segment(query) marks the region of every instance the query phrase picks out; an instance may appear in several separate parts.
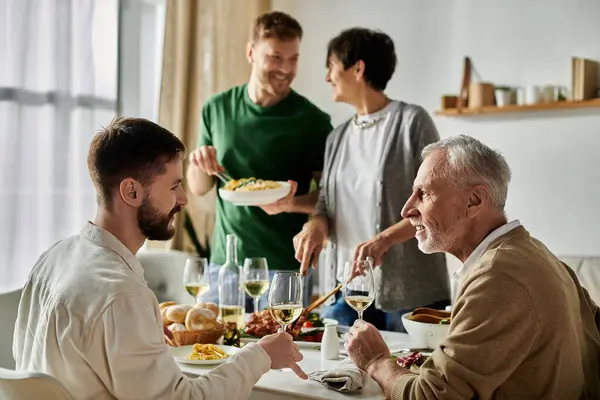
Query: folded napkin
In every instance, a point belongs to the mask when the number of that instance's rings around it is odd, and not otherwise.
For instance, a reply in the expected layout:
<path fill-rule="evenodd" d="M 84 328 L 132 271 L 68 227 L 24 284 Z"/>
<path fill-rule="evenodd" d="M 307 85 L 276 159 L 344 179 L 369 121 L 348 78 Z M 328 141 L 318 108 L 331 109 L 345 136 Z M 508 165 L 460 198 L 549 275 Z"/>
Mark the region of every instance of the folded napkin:
<path fill-rule="evenodd" d="M 363 382 L 366 376 L 365 372 L 356 367 L 348 358 L 339 364 L 339 367 L 331 370 L 315 371 L 308 374 L 309 378 L 320 383 L 326 387 L 344 393 L 357 392 L 363 389 Z"/>

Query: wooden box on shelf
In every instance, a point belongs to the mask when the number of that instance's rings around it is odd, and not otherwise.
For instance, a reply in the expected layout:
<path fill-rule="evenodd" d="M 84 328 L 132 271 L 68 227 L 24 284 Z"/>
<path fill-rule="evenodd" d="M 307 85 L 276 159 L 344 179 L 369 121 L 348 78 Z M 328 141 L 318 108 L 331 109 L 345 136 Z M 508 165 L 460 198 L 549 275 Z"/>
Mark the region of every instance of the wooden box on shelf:
<path fill-rule="evenodd" d="M 441 99 L 441 107 L 443 110 L 452 109 L 456 109 L 458 101 L 458 96 L 452 95 L 443 95 Z"/>
<path fill-rule="evenodd" d="M 468 109 L 478 109 L 482 107 L 491 106 L 495 105 L 494 85 L 490 83 L 470 83 L 468 89 Z"/>

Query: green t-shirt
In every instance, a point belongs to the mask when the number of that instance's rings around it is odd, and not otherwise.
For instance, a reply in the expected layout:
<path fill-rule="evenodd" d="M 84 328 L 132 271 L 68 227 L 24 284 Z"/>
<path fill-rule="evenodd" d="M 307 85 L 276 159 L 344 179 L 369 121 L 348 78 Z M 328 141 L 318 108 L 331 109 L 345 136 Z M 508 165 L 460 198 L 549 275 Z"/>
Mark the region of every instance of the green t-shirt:
<path fill-rule="evenodd" d="M 292 90 L 285 99 L 273 106 L 263 107 L 253 103 L 249 97 L 246 83 L 213 96 L 203 105 L 201 129 L 198 146 L 211 145 L 216 149 L 218 161 L 230 176 L 236 179 L 250 177 L 280 181 L 295 180 L 298 184 L 297 196 L 309 193 L 313 173 L 322 171 L 326 139 L 332 128 L 329 116 L 304 97 Z M 259 207 L 241 207 L 222 200 L 217 195 L 216 216 L 212 246 L 211 263 L 224 264 L 226 257 L 226 234 L 235 234 L 238 239 L 238 256 L 241 264 L 246 257 L 266 257 L 270 270 L 294 270 L 299 268 L 299 263 L 295 260 L 292 240 L 307 220 L 308 215 L 285 213 L 269 216 Z M 218 188 L 224 184 L 217 180 Z"/>

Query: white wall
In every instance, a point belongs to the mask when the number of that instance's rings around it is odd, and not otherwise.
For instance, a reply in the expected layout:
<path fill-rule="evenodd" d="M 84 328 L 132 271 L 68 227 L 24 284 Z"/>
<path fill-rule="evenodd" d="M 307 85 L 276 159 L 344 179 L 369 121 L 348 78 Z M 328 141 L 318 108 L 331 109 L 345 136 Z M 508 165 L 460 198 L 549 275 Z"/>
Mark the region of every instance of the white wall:
<path fill-rule="evenodd" d="M 439 107 L 441 94 L 457 93 L 461 80 L 463 56 L 469 55 L 483 80 L 509 85 L 554 84 L 570 87 L 570 56 L 577 55 L 600 60 L 600 0 L 452 0 L 371 0 L 273 0 L 273 8 L 290 13 L 298 19 L 305 31 L 299 73 L 293 86 L 331 114 L 335 124 L 352 115 L 351 107 L 331 102 L 329 86 L 324 83 L 326 45 L 329 39 L 347 27 L 358 26 L 381 29 L 394 39 L 399 63 L 386 93 L 391 97 L 420 104 L 431 112 Z M 460 133 L 468 134 L 503 152 L 513 170 L 513 179 L 506 208 L 510 218 L 519 218 L 532 233 L 558 254 L 587 255 L 600 255 L 600 108 L 581 111 L 563 111 L 460 119 L 444 117 L 434 117 L 442 137 Z"/>

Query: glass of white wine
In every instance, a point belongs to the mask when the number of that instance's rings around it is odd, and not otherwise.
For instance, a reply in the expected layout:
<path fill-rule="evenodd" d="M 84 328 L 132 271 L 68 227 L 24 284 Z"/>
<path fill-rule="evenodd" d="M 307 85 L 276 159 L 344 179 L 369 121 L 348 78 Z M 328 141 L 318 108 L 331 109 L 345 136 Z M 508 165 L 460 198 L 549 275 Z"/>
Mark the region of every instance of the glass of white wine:
<path fill-rule="evenodd" d="M 343 292 L 346 303 L 358 313 L 358 318 L 362 320 L 364 310 L 368 308 L 373 302 L 375 297 L 375 287 L 373 273 L 372 263 L 370 259 L 354 262 L 346 262 L 344 270 L 344 283 Z"/>
<path fill-rule="evenodd" d="M 183 280 L 184 287 L 189 294 L 194 297 L 196 303 L 200 302 L 201 297 L 208 292 L 210 288 L 210 275 L 208 269 L 208 262 L 206 258 L 198 257 L 191 257 L 186 260 L 184 269 Z"/>
<path fill-rule="evenodd" d="M 270 312 L 274 319 L 281 325 L 284 332 L 286 331 L 288 325 L 295 321 L 301 315 L 303 310 L 302 299 L 302 276 L 297 272 L 280 271 L 275 274 L 271 285 L 268 299 Z"/>
<path fill-rule="evenodd" d="M 246 258 L 244 262 L 243 271 L 243 279 L 245 291 L 254 301 L 254 311 L 256 314 L 259 310 L 259 302 L 260 298 L 269 288 L 269 271 L 266 258 Z"/>

